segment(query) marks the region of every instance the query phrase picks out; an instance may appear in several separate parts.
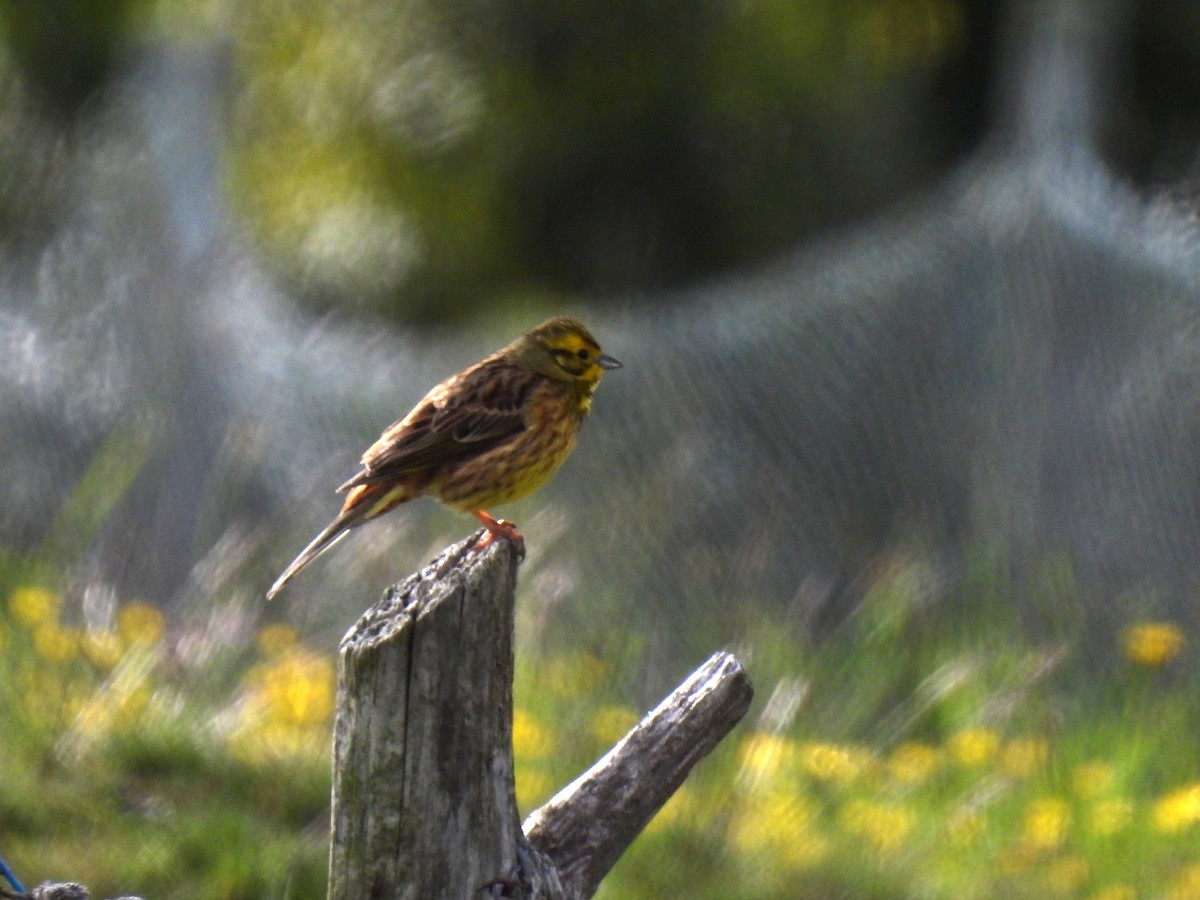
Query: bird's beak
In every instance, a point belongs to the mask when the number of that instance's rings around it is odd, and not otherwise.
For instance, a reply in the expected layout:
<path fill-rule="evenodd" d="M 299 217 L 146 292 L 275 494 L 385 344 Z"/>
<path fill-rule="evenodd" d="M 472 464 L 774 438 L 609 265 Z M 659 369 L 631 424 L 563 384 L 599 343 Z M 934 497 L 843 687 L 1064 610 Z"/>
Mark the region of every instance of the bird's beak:
<path fill-rule="evenodd" d="M 600 357 L 596 360 L 598 365 L 607 370 L 621 368 L 623 364 L 612 356 L 602 353 Z"/>

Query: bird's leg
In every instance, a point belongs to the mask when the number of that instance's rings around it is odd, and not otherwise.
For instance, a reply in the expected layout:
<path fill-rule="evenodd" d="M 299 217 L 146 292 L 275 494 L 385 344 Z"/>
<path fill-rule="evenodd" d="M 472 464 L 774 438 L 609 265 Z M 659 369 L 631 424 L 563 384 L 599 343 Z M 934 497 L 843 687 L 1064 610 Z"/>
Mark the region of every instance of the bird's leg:
<path fill-rule="evenodd" d="M 504 538 L 508 540 L 514 545 L 519 557 L 523 559 L 525 555 L 525 547 L 524 536 L 517 528 L 514 523 L 501 519 L 497 520 L 485 511 L 479 510 L 473 513 L 485 527 L 487 533 L 481 536 L 473 549 L 478 551 L 487 547 L 497 538 Z"/>

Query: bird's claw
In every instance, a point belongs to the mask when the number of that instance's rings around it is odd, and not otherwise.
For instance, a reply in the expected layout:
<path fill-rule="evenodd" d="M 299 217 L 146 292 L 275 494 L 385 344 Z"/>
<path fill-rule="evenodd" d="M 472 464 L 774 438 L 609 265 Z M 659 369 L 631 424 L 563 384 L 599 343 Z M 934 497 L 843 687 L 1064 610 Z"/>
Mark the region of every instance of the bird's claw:
<path fill-rule="evenodd" d="M 476 514 L 485 527 L 485 531 L 473 547 L 474 551 L 482 551 L 492 544 L 497 538 L 503 538 L 511 543 L 516 551 L 518 560 L 524 560 L 526 554 L 524 537 L 513 522 L 502 519 L 494 519 L 488 516 Z"/>

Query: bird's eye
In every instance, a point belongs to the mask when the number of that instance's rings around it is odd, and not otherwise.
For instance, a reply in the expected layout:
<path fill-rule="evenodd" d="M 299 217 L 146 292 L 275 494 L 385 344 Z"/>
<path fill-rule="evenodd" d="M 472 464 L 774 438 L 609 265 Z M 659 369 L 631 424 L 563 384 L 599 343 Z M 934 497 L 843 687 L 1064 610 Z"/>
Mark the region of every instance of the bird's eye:
<path fill-rule="evenodd" d="M 576 354 L 580 360 L 586 361 L 589 357 L 589 351 L 586 349 L 579 349 Z"/>

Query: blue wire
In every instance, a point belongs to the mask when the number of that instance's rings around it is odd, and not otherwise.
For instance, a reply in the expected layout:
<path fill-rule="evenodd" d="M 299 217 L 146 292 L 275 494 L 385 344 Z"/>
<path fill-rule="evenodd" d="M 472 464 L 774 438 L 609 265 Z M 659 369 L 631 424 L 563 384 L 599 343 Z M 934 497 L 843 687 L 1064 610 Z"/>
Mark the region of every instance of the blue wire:
<path fill-rule="evenodd" d="M 14 891 L 23 894 L 27 893 L 25 889 L 2 858 L 0 858 L 0 875 L 7 881 Z"/>

